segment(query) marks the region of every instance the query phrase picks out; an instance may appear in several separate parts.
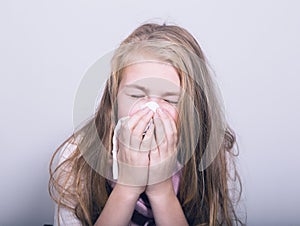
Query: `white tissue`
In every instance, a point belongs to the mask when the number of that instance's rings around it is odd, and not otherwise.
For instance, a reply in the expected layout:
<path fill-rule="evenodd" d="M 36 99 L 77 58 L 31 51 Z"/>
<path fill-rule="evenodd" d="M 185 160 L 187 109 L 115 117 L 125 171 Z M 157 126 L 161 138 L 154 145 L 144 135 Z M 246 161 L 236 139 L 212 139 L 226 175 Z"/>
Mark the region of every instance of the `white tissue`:
<path fill-rule="evenodd" d="M 113 150 L 112 148 L 113 162 L 112 168 L 113 178 L 114 180 L 118 179 L 118 166 L 117 159 L 118 143 L 117 139 L 118 133 L 121 127 L 122 122 L 128 119 L 130 117 L 128 116 L 127 116 L 120 119 L 119 120 L 114 130 L 113 137 Z M 156 109 L 160 107 L 159 106 L 156 102 L 152 101 L 150 101 L 140 107 L 142 108 L 146 107 L 146 106 L 154 112 L 156 112 Z M 144 136 L 145 134 L 149 128 L 152 122 L 153 121 L 150 121 L 145 130 L 143 134 Z"/>
<path fill-rule="evenodd" d="M 121 127 L 122 122 L 129 118 L 128 116 L 127 116 L 120 119 L 119 120 L 114 130 L 113 137 L 113 142 L 112 140 L 113 147 L 112 151 L 113 159 L 113 167 L 112 165 L 113 173 L 113 179 L 117 179 L 118 177 L 118 170 L 117 157 L 118 143 L 117 139 L 118 133 Z"/>
<path fill-rule="evenodd" d="M 156 112 L 156 109 L 160 107 L 159 106 L 156 102 L 152 101 L 148 102 L 140 107 L 143 108 L 146 106 L 154 112 Z"/>

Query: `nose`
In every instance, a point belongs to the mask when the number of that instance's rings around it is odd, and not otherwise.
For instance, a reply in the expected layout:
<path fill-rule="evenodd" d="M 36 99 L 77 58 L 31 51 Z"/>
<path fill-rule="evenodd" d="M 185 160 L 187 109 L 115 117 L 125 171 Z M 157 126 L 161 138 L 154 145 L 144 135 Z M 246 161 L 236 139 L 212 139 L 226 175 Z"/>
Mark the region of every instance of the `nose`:
<path fill-rule="evenodd" d="M 160 97 L 156 96 L 150 96 L 152 97 L 148 97 L 148 101 L 154 102 L 158 104 L 162 103 L 163 101 L 164 100 Z"/>
<path fill-rule="evenodd" d="M 149 102 L 147 103 L 152 102 L 153 102 L 159 106 L 159 108 L 166 110 L 169 114 L 174 120 L 175 121 L 177 121 L 178 117 L 178 110 L 176 106 L 169 103 L 160 97 L 149 97 L 147 101 Z"/>
<path fill-rule="evenodd" d="M 156 109 L 159 108 L 159 104 L 158 106 L 157 102 L 153 101 L 150 101 L 148 102 L 141 107 L 143 107 L 147 106 L 149 108 L 154 112 L 156 112 Z"/>

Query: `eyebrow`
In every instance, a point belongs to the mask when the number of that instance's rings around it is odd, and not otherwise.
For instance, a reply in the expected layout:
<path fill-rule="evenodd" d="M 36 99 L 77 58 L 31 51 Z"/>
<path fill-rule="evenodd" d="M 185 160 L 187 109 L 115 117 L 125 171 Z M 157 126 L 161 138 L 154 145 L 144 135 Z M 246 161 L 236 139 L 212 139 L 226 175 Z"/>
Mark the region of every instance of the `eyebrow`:
<path fill-rule="evenodd" d="M 135 84 L 128 84 L 130 85 L 125 85 L 125 88 L 134 88 L 139 89 L 145 92 L 145 93 L 150 92 L 148 91 L 150 90 L 145 87 Z M 180 96 L 180 92 L 166 92 L 162 94 L 164 95 L 162 96 Z"/>
<path fill-rule="evenodd" d="M 139 89 L 145 92 L 148 92 L 148 89 L 145 87 L 139 85 L 133 84 L 128 84 L 130 85 L 125 85 L 125 88 L 134 88 Z"/>

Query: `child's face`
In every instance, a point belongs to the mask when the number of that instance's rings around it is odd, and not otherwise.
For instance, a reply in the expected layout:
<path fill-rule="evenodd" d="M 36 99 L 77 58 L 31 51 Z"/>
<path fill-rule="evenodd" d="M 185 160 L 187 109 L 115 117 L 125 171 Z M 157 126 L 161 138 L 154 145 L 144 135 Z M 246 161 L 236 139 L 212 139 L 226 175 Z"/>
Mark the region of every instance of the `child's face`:
<path fill-rule="evenodd" d="M 168 111 L 168 112 L 176 122 L 178 117 L 177 110 L 177 104 L 180 94 L 180 80 L 175 68 L 167 64 L 156 62 L 143 62 L 127 66 L 124 71 L 123 71 L 117 97 L 118 105 L 118 117 L 119 119 L 125 116 L 132 114 L 138 110 L 146 103 L 150 101 L 156 101 L 160 107 Z"/>

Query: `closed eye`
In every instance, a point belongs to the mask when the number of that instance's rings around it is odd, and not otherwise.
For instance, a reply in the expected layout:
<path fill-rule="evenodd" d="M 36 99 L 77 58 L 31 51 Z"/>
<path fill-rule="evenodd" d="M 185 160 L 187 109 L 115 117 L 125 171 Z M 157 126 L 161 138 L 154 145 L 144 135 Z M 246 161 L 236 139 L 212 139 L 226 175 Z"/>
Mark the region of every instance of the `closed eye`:
<path fill-rule="evenodd" d="M 165 99 L 163 100 L 171 104 L 178 104 L 178 101 L 171 100 Z"/>
<path fill-rule="evenodd" d="M 142 95 L 130 95 L 130 97 L 135 98 L 142 98 L 146 96 Z"/>

